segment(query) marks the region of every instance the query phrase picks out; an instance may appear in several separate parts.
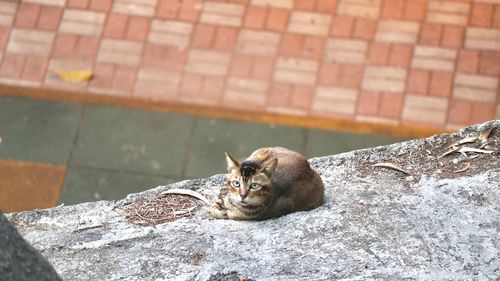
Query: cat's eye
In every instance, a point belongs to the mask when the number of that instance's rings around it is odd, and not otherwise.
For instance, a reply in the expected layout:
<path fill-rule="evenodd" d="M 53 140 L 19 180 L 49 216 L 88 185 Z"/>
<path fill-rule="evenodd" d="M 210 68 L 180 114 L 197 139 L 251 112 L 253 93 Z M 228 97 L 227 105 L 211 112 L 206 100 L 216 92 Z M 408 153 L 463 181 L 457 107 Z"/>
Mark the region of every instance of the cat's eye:
<path fill-rule="evenodd" d="M 254 189 L 258 189 L 260 185 L 257 183 L 252 183 L 250 186 L 250 188 Z"/>
<path fill-rule="evenodd" d="M 232 186 L 236 188 L 239 188 L 240 186 L 240 182 L 236 180 L 233 180 L 231 183 Z"/>

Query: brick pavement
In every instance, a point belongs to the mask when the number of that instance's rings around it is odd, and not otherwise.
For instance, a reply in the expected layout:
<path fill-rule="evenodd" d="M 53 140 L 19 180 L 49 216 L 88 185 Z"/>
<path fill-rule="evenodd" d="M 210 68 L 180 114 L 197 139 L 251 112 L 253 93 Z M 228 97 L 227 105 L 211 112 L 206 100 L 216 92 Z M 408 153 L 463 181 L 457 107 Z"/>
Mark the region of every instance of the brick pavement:
<path fill-rule="evenodd" d="M 500 117 L 500 1 L 496 0 L 207 0 L 26 0 L 18 1 L 2 0 L 0 4 L 0 84 L 46 90 L 55 89 L 67 91 L 67 95 L 84 92 L 88 96 L 126 97 L 138 101 L 153 101 L 201 105 L 215 108 L 300 117 L 318 117 L 333 120 L 359 121 L 408 126 L 416 125 L 440 129 L 449 129 Z M 71 84 L 55 78 L 54 71 L 77 69 L 91 68 L 95 75 L 90 82 Z"/>

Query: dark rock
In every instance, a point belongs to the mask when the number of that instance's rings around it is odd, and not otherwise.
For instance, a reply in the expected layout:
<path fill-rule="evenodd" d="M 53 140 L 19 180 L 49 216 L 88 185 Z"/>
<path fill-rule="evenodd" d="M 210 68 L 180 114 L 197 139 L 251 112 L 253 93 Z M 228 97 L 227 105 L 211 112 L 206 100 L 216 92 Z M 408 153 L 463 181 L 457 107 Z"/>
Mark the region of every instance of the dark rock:
<path fill-rule="evenodd" d="M 0 211 L 0 281 L 21 281 L 38 280 L 42 281 L 61 280 L 53 268 L 45 258 L 27 242 L 22 238 L 13 226 L 9 223 L 4 215 Z"/>

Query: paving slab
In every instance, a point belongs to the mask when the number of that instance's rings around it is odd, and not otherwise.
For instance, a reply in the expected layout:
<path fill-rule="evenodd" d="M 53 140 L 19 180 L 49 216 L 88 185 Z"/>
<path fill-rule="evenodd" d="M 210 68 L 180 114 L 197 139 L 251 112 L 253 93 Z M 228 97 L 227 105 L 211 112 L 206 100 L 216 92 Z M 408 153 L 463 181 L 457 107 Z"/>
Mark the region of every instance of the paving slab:
<path fill-rule="evenodd" d="M 152 175 L 139 174 L 120 171 L 111 171 L 73 167 L 69 171 L 67 175 L 59 202 L 69 205 L 86 202 L 101 200 L 116 200 L 122 198 L 130 193 L 143 191 L 161 185 L 166 185 L 179 180 L 177 179 L 169 178 Z"/>
<path fill-rule="evenodd" d="M 315 157 L 334 154 L 382 145 L 385 145 L 404 141 L 409 139 L 384 135 L 374 134 L 368 134 L 352 133 L 332 131 L 327 130 L 309 129 L 305 154 L 309 157 Z"/>
<path fill-rule="evenodd" d="M 76 134 L 82 106 L 78 104 L 30 99 L 18 97 L 0 96 L 0 136 L 2 139 L 0 146 L 0 159 L 4 159 L 28 161 L 66 165 Z"/>
<path fill-rule="evenodd" d="M 188 146 L 191 129 L 194 123 L 194 117 L 184 115 L 170 114 L 112 107 L 94 106 L 86 107 L 73 157 L 70 166 L 89 167 L 96 169 L 107 169 L 172 177 L 180 177 Z"/>
<path fill-rule="evenodd" d="M 192 147 L 187 166 L 186 178 L 197 178 L 226 172 L 226 165 L 224 152 L 228 152 L 233 156 L 239 159 L 245 158 L 257 148 L 267 146 L 282 146 L 297 151 L 301 151 L 304 143 L 304 137 L 305 129 L 300 128 L 262 124 L 223 119 L 207 118 L 198 118 L 192 138 Z"/>
<path fill-rule="evenodd" d="M 50 208 L 56 206 L 62 186 L 66 170 L 64 166 L 8 160 L 0 160 L 0 210 L 4 212 L 12 212 L 40 208 Z"/>

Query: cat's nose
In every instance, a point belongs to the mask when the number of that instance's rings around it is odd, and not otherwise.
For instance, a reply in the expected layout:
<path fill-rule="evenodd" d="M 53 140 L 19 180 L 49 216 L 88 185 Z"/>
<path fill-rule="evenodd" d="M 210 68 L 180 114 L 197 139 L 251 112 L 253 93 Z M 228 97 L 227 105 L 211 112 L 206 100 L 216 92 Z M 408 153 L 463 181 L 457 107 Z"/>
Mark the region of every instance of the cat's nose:
<path fill-rule="evenodd" d="M 241 191 L 240 189 L 240 193 L 241 201 L 245 201 L 244 200 L 248 195 L 248 191 L 244 190 Z"/>

